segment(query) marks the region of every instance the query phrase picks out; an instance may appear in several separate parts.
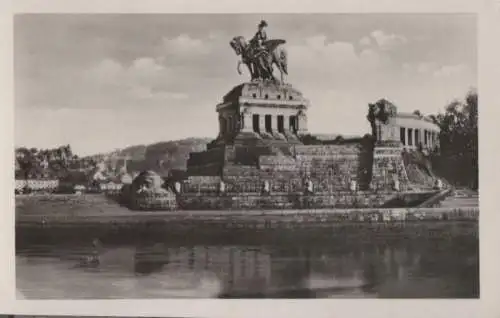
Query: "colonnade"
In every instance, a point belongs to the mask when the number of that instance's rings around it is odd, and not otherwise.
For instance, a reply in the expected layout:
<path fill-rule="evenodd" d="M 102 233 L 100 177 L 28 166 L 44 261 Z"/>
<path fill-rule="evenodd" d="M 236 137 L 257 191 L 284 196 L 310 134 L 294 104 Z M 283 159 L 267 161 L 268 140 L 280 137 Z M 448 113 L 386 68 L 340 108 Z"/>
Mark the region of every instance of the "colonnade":
<path fill-rule="evenodd" d="M 421 144 L 425 148 L 433 148 L 440 145 L 438 140 L 439 136 L 438 132 L 425 129 L 412 128 L 400 127 L 400 140 L 403 146 L 412 147 L 417 147 Z"/>
<path fill-rule="evenodd" d="M 219 116 L 219 124 L 220 134 L 224 135 L 227 133 L 234 133 L 239 131 L 246 132 L 265 133 L 263 132 L 274 133 L 283 133 L 286 131 L 296 134 L 305 132 L 307 129 L 307 117 L 302 113 L 293 115 L 279 114 L 267 114 L 242 112 L 240 115 L 234 114 L 226 114 L 223 116 Z"/>

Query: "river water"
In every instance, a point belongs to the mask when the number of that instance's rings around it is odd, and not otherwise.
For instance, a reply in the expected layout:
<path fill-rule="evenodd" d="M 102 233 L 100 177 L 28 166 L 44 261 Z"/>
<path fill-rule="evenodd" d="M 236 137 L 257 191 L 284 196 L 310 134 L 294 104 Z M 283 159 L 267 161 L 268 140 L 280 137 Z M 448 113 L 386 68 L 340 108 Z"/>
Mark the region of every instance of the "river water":
<path fill-rule="evenodd" d="M 218 241 L 204 240 L 202 232 L 196 240 L 179 237 L 150 239 L 146 242 L 121 244 L 117 243 L 77 244 L 31 244 L 18 247 L 16 261 L 17 290 L 29 299 L 50 299 L 185 298 L 429 298 L 479 298 L 479 262 L 477 238 L 471 236 L 447 237 L 414 237 L 410 239 L 403 234 L 394 236 L 389 240 L 367 240 L 343 239 L 326 235 L 315 237 L 287 235 L 285 240 L 271 240 L 267 238 L 248 240 L 240 235 L 237 240 L 224 239 Z M 273 237 L 280 237 L 280 233 L 275 232 Z"/>

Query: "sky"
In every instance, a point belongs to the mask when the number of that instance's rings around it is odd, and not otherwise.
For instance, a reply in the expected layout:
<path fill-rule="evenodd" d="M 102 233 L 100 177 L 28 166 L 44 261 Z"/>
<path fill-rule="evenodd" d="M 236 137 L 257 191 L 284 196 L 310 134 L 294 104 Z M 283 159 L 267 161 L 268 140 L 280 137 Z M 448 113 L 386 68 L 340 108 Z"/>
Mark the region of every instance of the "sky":
<path fill-rule="evenodd" d="M 26 14 L 14 16 L 15 146 L 48 148 L 70 143 L 74 152 L 80 155 L 94 154 L 128 146 L 191 137 L 216 137 L 218 130 L 216 105 L 231 88 L 249 79 L 248 71 L 239 76 L 236 70 L 238 58 L 228 44 L 232 37 L 242 35 L 248 39 L 253 35 L 260 20 L 268 21 L 267 37 L 285 39 L 288 53 L 288 82 L 303 93 L 312 103 L 308 111 L 308 128 L 311 133 L 361 135 L 370 131 L 366 117 L 368 104 L 382 97 L 390 100 L 403 112 L 419 110 L 424 114 L 438 113 L 452 100 L 462 99 L 469 90 L 477 86 L 477 39 L 476 16 L 470 14 L 191 14 Z"/>

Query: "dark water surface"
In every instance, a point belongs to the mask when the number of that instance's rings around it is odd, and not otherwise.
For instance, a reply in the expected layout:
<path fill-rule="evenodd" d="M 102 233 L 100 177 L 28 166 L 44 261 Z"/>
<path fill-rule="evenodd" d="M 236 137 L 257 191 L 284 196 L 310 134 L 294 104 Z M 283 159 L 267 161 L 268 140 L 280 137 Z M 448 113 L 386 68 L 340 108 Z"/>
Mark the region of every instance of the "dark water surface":
<path fill-rule="evenodd" d="M 236 231 L 231 235 L 217 240 L 205 238 L 202 230 L 188 237 L 152 237 L 136 243 L 94 242 L 48 244 L 32 243 L 18 246 L 16 259 L 17 289 L 27 298 L 60 299 L 107 298 L 171 298 L 176 297 L 281 298 L 477 298 L 479 294 L 479 262 L 477 237 L 469 235 L 445 236 L 417 236 L 409 237 L 403 233 L 393 235 L 389 238 L 360 240 L 350 237 L 335 236 L 322 228 L 305 234 L 275 230 L 272 236 L 258 235 L 250 237 Z"/>

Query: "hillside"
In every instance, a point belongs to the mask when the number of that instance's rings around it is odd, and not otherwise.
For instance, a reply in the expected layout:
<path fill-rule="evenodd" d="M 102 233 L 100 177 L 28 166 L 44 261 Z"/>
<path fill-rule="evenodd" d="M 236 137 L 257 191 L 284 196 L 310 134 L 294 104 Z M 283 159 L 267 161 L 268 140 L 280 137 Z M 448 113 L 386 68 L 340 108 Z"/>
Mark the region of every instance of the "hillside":
<path fill-rule="evenodd" d="M 117 150 L 107 153 L 89 156 L 97 161 L 103 158 L 107 157 L 108 161 L 115 161 L 117 169 L 123 165 L 123 158 L 128 158 L 127 167 L 129 172 L 137 172 L 145 170 L 152 170 L 157 172 L 162 175 L 166 175 L 170 169 L 180 169 L 185 170 L 189 153 L 206 150 L 206 145 L 212 140 L 208 138 L 188 138 L 179 140 L 161 142 L 145 145 L 136 145 Z"/>

